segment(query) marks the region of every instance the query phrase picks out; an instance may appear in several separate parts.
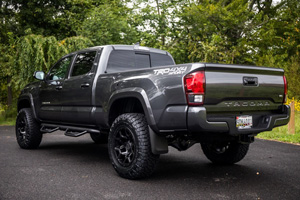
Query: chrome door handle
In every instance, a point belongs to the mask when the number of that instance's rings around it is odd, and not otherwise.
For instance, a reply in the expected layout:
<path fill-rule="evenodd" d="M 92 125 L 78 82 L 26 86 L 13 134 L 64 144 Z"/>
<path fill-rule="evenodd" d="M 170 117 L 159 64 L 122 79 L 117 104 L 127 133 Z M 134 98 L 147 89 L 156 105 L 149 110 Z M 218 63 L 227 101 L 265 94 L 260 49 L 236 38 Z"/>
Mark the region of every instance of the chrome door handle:
<path fill-rule="evenodd" d="M 81 88 L 86 88 L 90 86 L 90 84 L 88 83 L 83 83 L 82 85 L 81 83 Z"/>

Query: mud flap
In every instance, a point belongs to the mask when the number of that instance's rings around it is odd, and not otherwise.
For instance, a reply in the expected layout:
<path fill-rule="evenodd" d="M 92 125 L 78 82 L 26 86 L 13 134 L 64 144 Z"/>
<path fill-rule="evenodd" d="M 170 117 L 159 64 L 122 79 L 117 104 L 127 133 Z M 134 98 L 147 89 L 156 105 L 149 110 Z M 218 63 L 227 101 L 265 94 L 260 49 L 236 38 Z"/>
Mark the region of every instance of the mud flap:
<path fill-rule="evenodd" d="M 151 149 L 153 154 L 163 154 L 168 153 L 168 143 L 165 137 L 157 135 L 148 125 L 150 138 L 151 145 Z"/>

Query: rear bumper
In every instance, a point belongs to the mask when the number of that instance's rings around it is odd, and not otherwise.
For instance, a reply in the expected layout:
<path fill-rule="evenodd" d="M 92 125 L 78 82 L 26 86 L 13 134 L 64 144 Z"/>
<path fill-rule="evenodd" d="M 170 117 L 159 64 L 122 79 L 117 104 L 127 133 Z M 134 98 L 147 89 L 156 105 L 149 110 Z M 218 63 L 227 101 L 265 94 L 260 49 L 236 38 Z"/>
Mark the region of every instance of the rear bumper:
<path fill-rule="evenodd" d="M 261 114 L 255 115 L 253 117 L 254 122 L 253 123 L 253 128 L 249 129 L 241 130 L 236 129 L 236 115 L 222 117 L 222 116 L 211 118 L 211 116 L 208 120 L 207 113 L 205 107 L 189 107 L 188 109 L 187 124 L 189 132 L 196 133 L 204 133 L 202 132 L 211 133 L 227 133 L 234 136 L 244 134 L 257 134 L 264 131 L 270 131 L 275 127 L 285 125 L 289 122 L 290 116 L 290 110 L 289 106 L 285 105 L 282 108 L 282 113 L 278 114 L 269 114 L 265 115 Z"/>

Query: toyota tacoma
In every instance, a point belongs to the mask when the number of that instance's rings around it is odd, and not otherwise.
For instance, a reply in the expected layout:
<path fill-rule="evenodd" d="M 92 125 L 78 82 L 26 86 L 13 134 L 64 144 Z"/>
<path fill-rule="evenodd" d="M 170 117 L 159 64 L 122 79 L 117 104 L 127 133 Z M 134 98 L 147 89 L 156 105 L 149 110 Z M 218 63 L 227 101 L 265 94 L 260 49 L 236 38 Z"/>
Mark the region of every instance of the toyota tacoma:
<path fill-rule="evenodd" d="M 77 137 L 88 133 L 95 143 L 107 143 L 110 160 L 117 173 L 122 177 L 130 179 L 137 179 L 150 176 L 153 172 L 161 154 L 167 153 L 170 146 L 182 151 L 187 149 L 196 143 L 200 143 L 204 154 L 211 162 L 219 164 L 235 164 L 244 158 L 255 136 L 262 131 L 270 131 L 275 127 L 284 125 L 289 122 L 290 112 L 289 106 L 285 105 L 287 94 L 287 83 L 283 69 L 264 67 L 205 63 L 193 63 L 176 65 L 171 55 L 166 51 L 135 45 L 108 45 L 94 47 L 71 53 L 63 57 L 46 73 L 39 71 L 35 72 L 34 77 L 39 80 L 27 85 L 21 92 L 18 101 L 18 115 L 16 121 L 16 138 L 20 147 L 26 149 L 38 148 L 41 142 L 43 134 L 60 130 L 64 131 L 66 136 Z"/>

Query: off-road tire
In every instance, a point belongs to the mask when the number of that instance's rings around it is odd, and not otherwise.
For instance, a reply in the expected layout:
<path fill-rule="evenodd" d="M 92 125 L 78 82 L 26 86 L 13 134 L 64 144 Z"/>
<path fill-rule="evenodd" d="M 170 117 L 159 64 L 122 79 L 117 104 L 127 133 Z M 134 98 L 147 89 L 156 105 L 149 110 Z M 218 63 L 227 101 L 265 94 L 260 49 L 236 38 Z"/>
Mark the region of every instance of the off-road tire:
<path fill-rule="evenodd" d="M 108 135 L 96 133 L 90 133 L 90 135 L 91 139 L 95 142 L 93 143 L 100 144 L 107 144 L 108 142 Z"/>
<path fill-rule="evenodd" d="M 29 108 L 24 108 L 19 111 L 16 121 L 16 128 L 15 126 L 16 132 L 16 138 L 18 143 L 21 148 L 26 149 L 34 149 L 38 148 L 41 142 L 42 138 L 42 134 L 40 131 L 40 125 L 34 118 L 32 110 Z"/>
<path fill-rule="evenodd" d="M 160 156 L 152 153 L 151 148 L 148 126 L 147 122 L 143 114 L 133 113 L 126 113 L 128 114 L 123 114 L 116 118 L 111 127 L 108 139 L 108 150 L 110 159 L 113 166 L 116 171 L 121 177 L 129 179 L 139 179 L 149 177 L 153 172 Z"/>
<path fill-rule="evenodd" d="M 201 145 L 203 152 L 207 158 L 211 161 L 216 164 L 232 164 L 236 163 L 240 161 L 245 157 L 247 153 L 249 148 L 249 144 L 242 144 L 235 142 L 227 142 L 229 143 L 219 144 L 215 144 L 201 143 Z M 223 148 L 221 147 L 225 147 L 224 151 L 217 151 L 217 149 Z"/>

